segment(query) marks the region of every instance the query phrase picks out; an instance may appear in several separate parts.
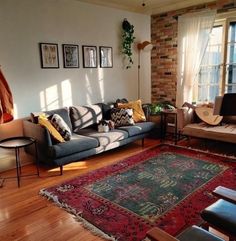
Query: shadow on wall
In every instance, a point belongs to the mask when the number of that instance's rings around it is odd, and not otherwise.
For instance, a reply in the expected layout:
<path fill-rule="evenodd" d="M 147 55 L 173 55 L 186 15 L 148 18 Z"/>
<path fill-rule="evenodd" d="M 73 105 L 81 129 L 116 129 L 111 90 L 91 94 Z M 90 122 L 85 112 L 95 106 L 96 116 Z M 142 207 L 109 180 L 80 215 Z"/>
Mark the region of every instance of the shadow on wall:
<path fill-rule="evenodd" d="M 57 84 L 47 87 L 43 90 L 40 91 L 39 95 L 40 107 L 40 111 L 45 111 L 55 109 L 66 106 L 79 105 L 78 100 L 80 96 L 85 96 L 84 103 L 89 104 L 94 104 L 94 97 L 96 97 L 95 99 L 101 102 L 105 101 L 104 100 L 104 74 L 102 69 L 97 69 L 97 79 L 94 78 L 93 70 L 88 71 L 85 75 L 85 80 L 79 84 L 84 83 L 84 86 L 79 88 L 75 82 L 70 79 L 66 79 Z M 78 89 L 78 92 L 75 90 Z M 75 96 L 76 94 L 79 96 Z M 73 95 L 74 92 L 74 96 Z"/>
<path fill-rule="evenodd" d="M 86 72 L 85 78 L 84 85 L 81 89 L 76 86 L 77 77 L 76 81 L 71 81 L 71 79 L 66 79 L 56 84 L 47 87 L 43 90 L 39 91 L 38 96 L 38 100 L 40 104 L 40 109 L 34 110 L 31 111 L 43 111 L 55 109 L 65 106 L 79 105 L 77 96 L 73 98 L 73 90 L 75 96 L 76 92 L 79 96 L 82 91 L 82 96 L 85 96 L 87 98 L 83 101 L 88 104 L 92 104 L 94 95 L 100 100 L 104 100 L 104 85 L 103 70 L 98 68 L 97 78 L 94 78 L 94 70 L 90 70 Z M 11 122 L 4 124 L 0 125 L 0 140 L 11 137 L 18 136 L 22 136 L 23 132 L 22 123 L 23 119 L 18 119 L 18 110 L 20 107 L 15 102 L 14 107 L 15 115 L 15 119 Z M 15 157 L 14 152 L 0 149 L 0 160 L 2 164 L 0 166 L 0 172 L 10 169 L 15 167 Z M 22 165 L 32 162 L 32 158 L 28 155 L 22 149 L 22 154 L 21 152 L 23 162 Z M 79 89 L 78 92 L 75 90 Z M 30 115 L 30 109 L 29 112 Z"/>

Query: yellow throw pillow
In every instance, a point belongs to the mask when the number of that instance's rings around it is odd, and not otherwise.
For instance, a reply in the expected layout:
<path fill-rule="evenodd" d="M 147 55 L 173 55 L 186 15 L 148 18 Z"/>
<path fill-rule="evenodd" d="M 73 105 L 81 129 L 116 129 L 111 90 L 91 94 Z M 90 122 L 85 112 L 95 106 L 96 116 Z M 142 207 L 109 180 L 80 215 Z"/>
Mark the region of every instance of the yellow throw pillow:
<path fill-rule="evenodd" d="M 53 138 L 59 142 L 65 142 L 65 141 L 61 135 L 50 122 L 45 115 L 39 115 L 38 120 L 39 124 L 45 127 L 53 137 Z"/>
<path fill-rule="evenodd" d="M 133 109 L 133 116 L 134 122 L 141 122 L 146 121 L 146 118 L 142 108 L 142 105 L 141 100 L 136 100 L 138 101 L 131 101 L 127 103 L 118 103 L 118 108 Z"/>

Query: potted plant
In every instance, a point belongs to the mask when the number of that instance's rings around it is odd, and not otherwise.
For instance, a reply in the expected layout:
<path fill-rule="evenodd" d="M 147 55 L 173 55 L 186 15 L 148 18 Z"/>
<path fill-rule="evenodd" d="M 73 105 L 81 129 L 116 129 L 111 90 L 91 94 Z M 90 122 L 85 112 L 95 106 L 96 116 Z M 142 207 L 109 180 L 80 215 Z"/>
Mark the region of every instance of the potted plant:
<path fill-rule="evenodd" d="M 122 52 L 126 57 L 128 61 L 128 63 L 126 67 L 127 69 L 130 68 L 133 63 L 132 54 L 132 45 L 134 41 L 135 37 L 134 36 L 134 26 L 129 23 L 127 19 L 124 19 L 122 25 L 123 32 L 122 37 Z"/>
<path fill-rule="evenodd" d="M 166 101 L 163 102 L 162 102 L 155 104 L 151 104 L 150 109 L 150 114 L 153 115 L 160 115 L 161 111 L 164 110 L 168 109 L 169 110 L 174 110 L 175 108 L 170 102 Z"/>

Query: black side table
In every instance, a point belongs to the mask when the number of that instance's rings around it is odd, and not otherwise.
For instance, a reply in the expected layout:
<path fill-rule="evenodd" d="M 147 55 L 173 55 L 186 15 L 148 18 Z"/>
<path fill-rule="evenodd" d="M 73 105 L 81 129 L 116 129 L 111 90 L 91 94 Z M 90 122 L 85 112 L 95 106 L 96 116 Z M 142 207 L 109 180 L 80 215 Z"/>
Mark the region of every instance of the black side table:
<path fill-rule="evenodd" d="M 177 122 L 177 110 L 175 109 L 173 110 L 165 110 L 161 111 L 161 138 L 164 139 L 165 139 L 167 132 L 168 132 L 167 129 L 170 128 L 172 129 L 172 134 L 174 138 L 174 142 L 176 146 L 178 139 Z M 172 117 L 172 122 L 168 122 L 168 117 Z"/>
<path fill-rule="evenodd" d="M 21 167 L 20 152 L 20 148 L 26 147 L 32 145 L 36 146 L 35 147 L 35 152 L 36 166 L 37 172 L 36 174 L 24 175 L 25 176 L 38 175 L 39 177 L 39 165 L 37 151 L 37 147 L 36 140 L 30 137 L 18 136 L 20 137 L 14 137 L 5 139 L 0 141 L 0 147 L 2 148 L 9 149 L 13 149 L 15 150 L 16 164 L 17 179 L 18 183 L 18 187 L 20 187 L 20 178 L 24 176 L 22 175 L 21 174 Z"/>

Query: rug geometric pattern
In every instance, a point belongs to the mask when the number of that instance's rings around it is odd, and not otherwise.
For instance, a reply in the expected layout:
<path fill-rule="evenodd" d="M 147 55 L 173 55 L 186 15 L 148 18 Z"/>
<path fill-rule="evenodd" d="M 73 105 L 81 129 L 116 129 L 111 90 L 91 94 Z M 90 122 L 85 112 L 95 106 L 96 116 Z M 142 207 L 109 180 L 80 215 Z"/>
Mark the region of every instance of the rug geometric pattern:
<path fill-rule="evenodd" d="M 189 195 L 201 186 L 223 171 L 227 170 L 227 167 L 219 164 L 203 161 L 193 157 L 190 158 L 176 153 L 166 152 L 147 160 L 129 169 L 119 173 L 114 174 L 87 186 L 84 187 L 90 191 L 135 213 L 151 222 L 155 222 L 160 216 Z"/>
<path fill-rule="evenodd" d="M 154 226 L 158 226 L 174 236 L 193 224 L 199 224 L 201 221 L 199 214 L 201 210 L 216 200 L 211 193 L 214 188 L 219 185 L 223 185 L 230 188 L 236 189 L 236 164 L 225 157 L 221 157 L 170 145 L 161 145 L 157 147 L 119 162 L 113 165 L 99 169 L 56 186 L 41 190 L 40 193 L 55 201 L 58 205 L 63 207 L 68 211 L 92 224 L 103 232 L 121 241 L 142 240 L 145 236 L 146 231 Z"/>

